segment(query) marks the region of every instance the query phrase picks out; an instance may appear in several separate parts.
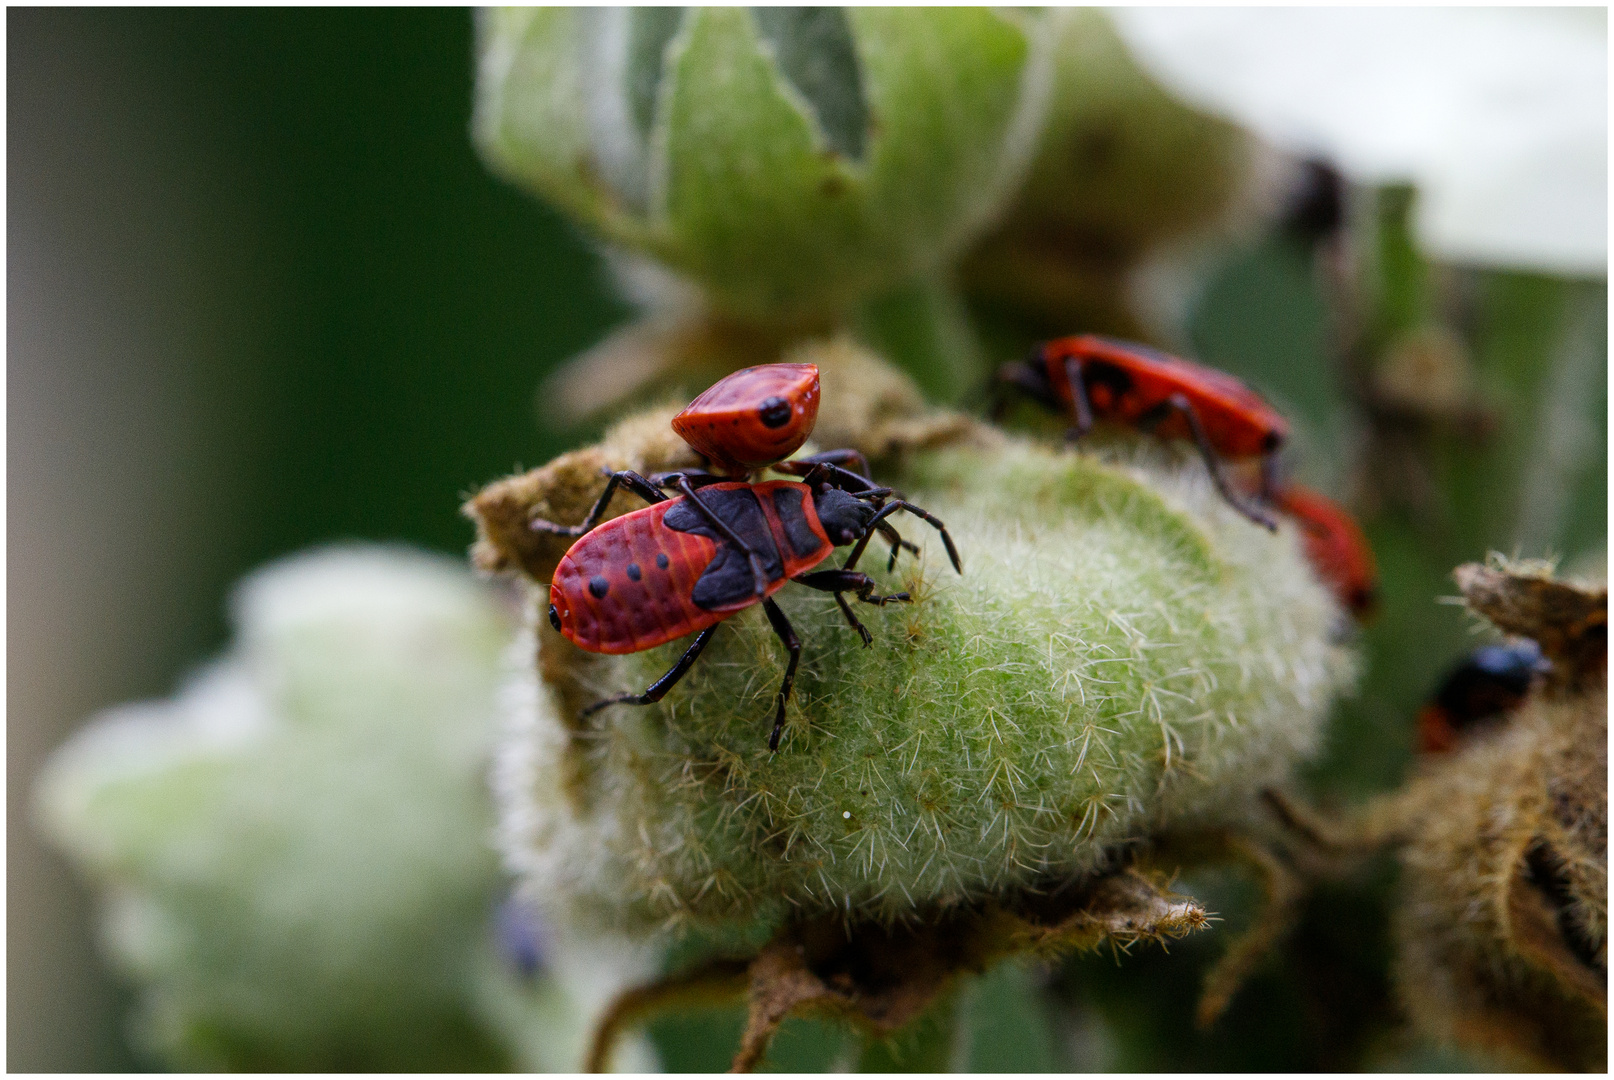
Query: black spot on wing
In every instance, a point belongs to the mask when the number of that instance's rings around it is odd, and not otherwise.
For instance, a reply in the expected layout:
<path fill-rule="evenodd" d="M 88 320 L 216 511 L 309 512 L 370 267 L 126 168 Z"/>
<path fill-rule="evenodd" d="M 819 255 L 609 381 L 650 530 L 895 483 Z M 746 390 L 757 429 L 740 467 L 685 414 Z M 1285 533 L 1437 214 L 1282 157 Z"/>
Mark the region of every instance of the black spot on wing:
<path fill-rule="evenodd" d="M 669 557 L 664 553 L 658 553 L 656 557 L 656 564 L 658 568 L 664 570 L 668 569 L 670 562 Z"/>
<path fill-rule="evenodd" d="M 773 429 L 783 426 L 791 417 L 793 410 L 789 403 L 782 398 L 775 396 L 765 400 L 759 410 L 758 416 L 766 428 Z"/>
<path fill-rule="evenodd" d="M 590 578 L 588 586 L 590 592 L 596 599 L 603 599 L 607 594 L 609 590 L 609 581 L 603 576 L 596 575 Z"/>
<path fill-rule="evenodd" d="M 630 580 L 637 582 L 641 580 L 642 574 L 640 566 L 636 563 L 629 563 L 626 569 L 626 573 Z"/>
<path fill-rule="evenodd" d="M 803 511 L 803 491 L 796 488 L 783 487 L 774 489 L 772 497 L 777 514 L 784 527 L 786 538 L 796 557 L 805 559 L 822 549 L 823 542 L 812 530 Z"/>
<path fill-rule="evenodd" d="M 718 550 L 691 592 L 691 601 L 706 611 L 733 604 L 755 595 L 755 579 L 746 556 L 726 541 L 685 497 L 663 515 L 663 525 L 675 530 L 708 537 L 718 543 Z M 779 552 L 755 494 L 749 487 L 718 490 L 708 488 L 700 492 L 701 501 L 760 556 L 766 579 L 770 583 L 783 577 L 783 567 Z"/>

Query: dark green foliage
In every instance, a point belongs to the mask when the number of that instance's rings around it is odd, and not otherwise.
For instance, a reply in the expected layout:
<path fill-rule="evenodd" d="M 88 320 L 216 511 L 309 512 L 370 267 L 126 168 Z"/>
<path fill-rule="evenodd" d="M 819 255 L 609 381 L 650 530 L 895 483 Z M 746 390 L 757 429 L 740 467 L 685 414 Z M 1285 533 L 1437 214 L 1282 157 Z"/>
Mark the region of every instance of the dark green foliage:
<path fill-rule="evenodd" d="M 761 37 L 774 51 L 775 57 L 785 76 L 811 106 L 830 150 L 856 162 L 863 159 L 868 120 L 858 60 L 844 10 L 837 8 L 776 7 L 751 9 Z"/>

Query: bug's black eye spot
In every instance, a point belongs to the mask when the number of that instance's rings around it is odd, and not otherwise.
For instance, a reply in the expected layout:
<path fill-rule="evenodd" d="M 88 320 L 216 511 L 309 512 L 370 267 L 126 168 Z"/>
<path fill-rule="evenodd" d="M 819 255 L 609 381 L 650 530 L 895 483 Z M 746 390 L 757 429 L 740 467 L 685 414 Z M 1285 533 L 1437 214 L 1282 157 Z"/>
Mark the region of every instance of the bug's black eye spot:
<path fill-rule="evenodd" d="M 636 563 L 631 563 L 626 567 L 626 572 L 629 579 L 636 582 L 641 580 L 642 574 L 640 566 Z"/>
<path fill-rule="evenodd" d="M 664 553 L 658 553 L 656 557 L 656 562 L 658 569 L 667 570 L 670 564 L 668 556 Z"/>
<path fill-rule="evenodd" d="M 590 579 L 588 587 L 591 594 L 597 598 L 602 599 L 607 595 L 609 588 L 609 582 L 605 577 L 596 575 Z"/>
<path fill-rule="evenodd" d="M 562 628 L 560 615 L 555 605 L 549 605 L 548 615 L 550 623 L 556 631 L 560 631 Z"/>
<path fill-rule="evenodd" d="M 778 428 L 787 423 L 792 414 L 792 409 L 789 403 L 780 397 L 770 397 L 763 402 L 759 411 L 759 416 L 763 424 L 769 428 Z"/>

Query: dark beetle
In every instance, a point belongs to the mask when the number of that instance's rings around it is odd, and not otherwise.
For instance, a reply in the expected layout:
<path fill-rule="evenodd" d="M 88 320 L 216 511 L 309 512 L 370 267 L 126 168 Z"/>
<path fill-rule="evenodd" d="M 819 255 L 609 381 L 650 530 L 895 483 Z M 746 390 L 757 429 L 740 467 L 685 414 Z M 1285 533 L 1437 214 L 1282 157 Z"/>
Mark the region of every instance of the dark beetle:
<path fill-rule="evenodd" d="M 1522 702 L 1537 675 L 1550 667 L 1534 640 L 1525 639 L 1513 644 L 1481 647 L 1473 651 L 1447 673 L 1433 697 L 1418 713 L 1418 748 L 1425 753 L 1446 752 L 1456 747 L 1465 732 L 1482 722 L 1508 714 Z"/>

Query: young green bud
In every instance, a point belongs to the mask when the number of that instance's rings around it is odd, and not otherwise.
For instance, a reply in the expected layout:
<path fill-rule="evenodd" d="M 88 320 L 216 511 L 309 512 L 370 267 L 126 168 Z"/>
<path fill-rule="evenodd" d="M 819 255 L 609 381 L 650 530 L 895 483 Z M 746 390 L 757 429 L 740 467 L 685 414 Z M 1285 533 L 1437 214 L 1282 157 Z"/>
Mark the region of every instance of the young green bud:
<path fill-rule="evenodd" d="M 1048 55 L 1035 14 L 956 8 L 559 8 L 489 11 L 481 21 L 474 135 L 491 167 L 557 204 L 607 239 L 696 282 L 717 309 L 763 323 L 819 319 L 945 263 L 983 227 L 1018 182 L 1039 129 L 1048 83 Z"/>

